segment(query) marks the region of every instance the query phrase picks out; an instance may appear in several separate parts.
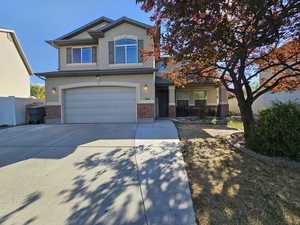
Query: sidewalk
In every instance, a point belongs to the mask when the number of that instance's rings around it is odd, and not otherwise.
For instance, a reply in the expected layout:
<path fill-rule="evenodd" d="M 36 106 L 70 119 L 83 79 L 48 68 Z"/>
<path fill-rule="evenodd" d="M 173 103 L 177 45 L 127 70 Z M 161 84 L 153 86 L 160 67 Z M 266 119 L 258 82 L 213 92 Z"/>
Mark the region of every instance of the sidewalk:
<path fill-rule="evenodd" d="M 135 140 L 135 145 L 137 150 L 136 154 L 136 158 L 139 174 L 138 174 L 141 186 L 141 190 L 145 208 L 148 225 L 196 225 L 195 218 L 185 166 L 179 144 L 177 129 L 171 121 L 163 120 L 152 123 L 140 123 L 137 128 Z"/>

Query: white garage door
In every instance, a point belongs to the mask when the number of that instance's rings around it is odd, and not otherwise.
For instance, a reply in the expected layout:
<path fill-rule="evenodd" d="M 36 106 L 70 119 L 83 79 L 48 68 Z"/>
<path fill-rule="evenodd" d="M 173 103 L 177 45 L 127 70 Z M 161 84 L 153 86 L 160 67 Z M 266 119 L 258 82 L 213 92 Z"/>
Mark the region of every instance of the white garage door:
<path fill-rule="evenodd" d="M 91 123 L 114 122 L 136 122 L 136 92 L 135 88 L 119 87 L 87 87 L 81 88 L 68 89 L 64 91 L 64 123 Z"/>

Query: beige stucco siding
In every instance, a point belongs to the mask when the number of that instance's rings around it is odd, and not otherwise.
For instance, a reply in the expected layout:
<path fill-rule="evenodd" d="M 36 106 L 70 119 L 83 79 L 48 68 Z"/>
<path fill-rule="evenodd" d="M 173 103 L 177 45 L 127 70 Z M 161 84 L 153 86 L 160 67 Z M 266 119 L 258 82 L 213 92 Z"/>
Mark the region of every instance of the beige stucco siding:
<path fill-rule="evenodd" d="M 120 68 L 121 66 L 128 67 L 153 67 L 153 62 L 152 58 L 148 58 L 146 62 L 145 63 L 135 64 L 128 64 L 124 65 L 116 64 L 109 64 L 108 42 L 122 38 L 133 38 L 139 40 L 144 40 L 144 49 L 147 50 L 152 50 L 153 48 L 153 42 L 152 37 L 148 35 L 146 30 L 142 28 L 126 23 L 124 23 L 120 25 L 106 32 L 105 31 L 104 38 L 99 38 L 99 48 L 100 52 L 99 59 L 99 66 L 104 69 L 117 68 L 115 67 Z"/>
<path fill-rule="evenodd" d="M 199 87 L 187 88 L 182 89 L 180 88 L 176 90 L 176 100 L 187 100 L 189 101 L 189 105 L 192 106 L 196 103 L 193 102 L 195 101 L 194 96 L 194 91 L 199 90 L 203 90 L 207 91 L 207 105 L 217 105 L 218 103 L 218 87 L 214 86 L 212 86 L 206 85 L 208 86 L 203 86 Z"/>
<path fill-rule="evenodd" d="M 26 97 L 30 97 L 30 77 L 21 57 L 20 56 L 14 43 L 10 33 L 0 32 L 0 96 L 7 96 Z"/>
<path fill-rule="evenodd" d="M 229 111 L 229 112 L 234 113 L 235 113 L 239 114 L 240 112 L 237 100 L 234 96 L 233 98 L 228 99 Z"/>
<path fill-rule="evenodd" d="M 93 83 L 97 86 L 102 86 L 106 83 L 110 83 L 109 87 L 110 86 L 114 86 L 113 84 L 117 84 L 115 86 L 119 86 L 123 83 L 137 84 L 140 90 L 139 99 L 137 99 L 138 103 L 148 103 L 146 102 L 152 103 L 154 102 L 155 90 L 155 86 L 153 76 L 153 74 L 145 75 L 136 75 L 102 76 L 98 80 L 96 76 L 82 77 L 72 77 L 50 78 L 46 79 L 46 104 L 50 105 L 51 104 L 55 105 L 59 103 L 59 90 L 56 94 L 52 94 L 51 91 L 54 87 L 57 91 L 62 86 L 75 84 L 76 85 L 80 85 L 86 83 Z M 143 88 L 146 83 L 150 89 L 146 93 Z"/>
<path fill-rule="evenodd" d="M 126 23 L 117 26 L 109 30 L 104 33 L 104 38 L 98 38 L 97 59 L 97 64 L 66 64 L 66 47 L 60 47 L 60 63 L 61 67 L 60 70 L 69 70 L 102 69 L 127 68 L 135 68 L 154 67 L 153 63 L 154 61 L 152 57 L 148 58 L 145 63 L 129 64 L 109 64 L 109 56 L 108 45 L 109 41 L 113 41 L 117 39 L 124 38 L 133 38 L 139 40 L 144 40 L 144 49 L 149 50 L 153 49 L 153 39 L 148 35 L 146 30 L 142 28 Z M 89 38 L 85 35 L 89 35 L 85 32 L 80 35 L 76 36 L 76 38 Z M 78 47 L 87 47 L 86 46 L 75 46 Z"/>

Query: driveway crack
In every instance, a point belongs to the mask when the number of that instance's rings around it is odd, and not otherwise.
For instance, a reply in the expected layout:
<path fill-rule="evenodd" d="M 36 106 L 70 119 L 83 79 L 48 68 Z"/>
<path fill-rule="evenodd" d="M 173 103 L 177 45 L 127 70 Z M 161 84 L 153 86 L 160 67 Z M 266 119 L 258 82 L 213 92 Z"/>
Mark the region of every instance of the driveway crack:
<path fill-rule="evenodd" d="M 136 140 L 139 124 L 140 123 L 137 123 L 136 128 L 134 140 L 134 149 L 135 153 L 134 156 L 136 167 L 137 173 L 137 177 L 139 185 L 140 192 L 143 206 L 144 210 L 144 214 L 145 220 L 147 225 L 151 225 L 150 224 L 148 220 L 146 209 L 144 196 L 142 188 L 142 183 L 140 175 L 140 172 L 137 159 L 137 154 L 139 146 L 136 146 Z"/>

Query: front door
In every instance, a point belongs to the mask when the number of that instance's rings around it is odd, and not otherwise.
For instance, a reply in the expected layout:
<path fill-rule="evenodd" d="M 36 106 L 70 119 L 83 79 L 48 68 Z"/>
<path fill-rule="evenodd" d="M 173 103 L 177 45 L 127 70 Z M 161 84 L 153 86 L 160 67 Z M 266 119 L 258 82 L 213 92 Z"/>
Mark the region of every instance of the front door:
<path fill-rule="evenodd" d="M 158 89 L 157 93 L 159 109 L 159 117 L 168 117 L 168 106 L 169 102 L 168 89 L 165 90 L 163 89 L 159 90 Z"/>

